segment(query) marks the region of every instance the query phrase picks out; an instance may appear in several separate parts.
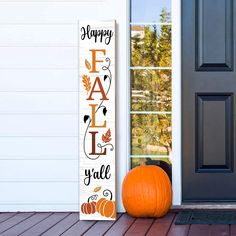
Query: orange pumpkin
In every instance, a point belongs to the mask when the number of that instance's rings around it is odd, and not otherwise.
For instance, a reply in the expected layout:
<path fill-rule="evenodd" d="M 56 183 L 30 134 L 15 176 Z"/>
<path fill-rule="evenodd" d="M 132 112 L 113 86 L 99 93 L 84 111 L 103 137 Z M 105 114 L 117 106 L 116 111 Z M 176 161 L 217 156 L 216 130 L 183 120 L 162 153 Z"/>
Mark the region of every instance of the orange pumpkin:
<path fill-rule="evenodd" d="M 95 213 L 96 209 L 96 202 L 92 201 L 94 202 L 90 202 L 84 203 L 81 205 L 81 209 L 82 213 L 87 214 L 91 214 Z"/>
<path fill-rule="evenodd" d="M 122 191 L 122 196 L 123 204 L 128 214 L 135 217 L 160 217 L 166 214 L 170 208 L 172 203 L 172 192 L 171 183 L 169 178 L 167 174 L 160 167 L 152 165 L 144 165 L 136 167 L 129 172 L 125 178 L 123 182 Z"/>

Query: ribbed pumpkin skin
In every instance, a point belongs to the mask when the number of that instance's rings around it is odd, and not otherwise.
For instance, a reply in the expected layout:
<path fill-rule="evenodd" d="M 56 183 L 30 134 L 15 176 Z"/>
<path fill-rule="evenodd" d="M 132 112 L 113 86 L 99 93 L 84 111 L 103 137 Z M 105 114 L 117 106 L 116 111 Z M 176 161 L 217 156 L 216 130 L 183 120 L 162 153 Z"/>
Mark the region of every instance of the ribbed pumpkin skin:
<path fill-rule="evenodd" d="M 123 182 L 122 191 L 122 198 L 124 206 L 128 214 L 135 217 L 160 217 L 166 214 L 170 208 L 172 203 L 172 192 L 171 183 L 167 174 L 160 167 L 152 165 L 145 165 L 136 167 L 129 172 L 125 178 Z"/>
<path fill-rule="evenodd" d="M 104 198 L 103 198 L 99 199 L 99 200 L 96 205 L 96 209 L 98 213 L 99 213 L 103 216 L 108 217 L 115 218 L 115 202 L 110 200 L 110 201 Z"/>

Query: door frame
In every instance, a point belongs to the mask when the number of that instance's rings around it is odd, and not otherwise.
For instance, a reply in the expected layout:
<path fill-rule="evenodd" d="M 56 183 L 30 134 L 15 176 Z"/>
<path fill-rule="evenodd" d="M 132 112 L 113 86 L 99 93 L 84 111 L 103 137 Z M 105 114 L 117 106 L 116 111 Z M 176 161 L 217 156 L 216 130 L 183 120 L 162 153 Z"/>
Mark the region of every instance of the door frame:
<path fill-rule="evenodd" d="M 181 113 L 182 108 L 181 107 L 181 63 L 181 0 L 172 0 L 172 9 L 171 14 L 172 12 L 172 178 L 173 200 L 173 206 L 180 206 L 182 203 L 182 128 L 181 124 L 182 120 Z"/>
<path fill-rule="evenodd" d="M 181 49 L 182 45 L 181 30 L 181 19 L 182 17 L 181 12 L 182 0 L 172 0 L 172 12 L 172 74 L 172 178 L 173 200 L 173 207 L 177 206 L 177 207 L 189 209 L 190 208 L 199 209 L 236 209 L 236 204 L 224 202 L 215 204 L 213 203 L 203 204 L 205 203 L 187 204 L 183 204 L 182 199 L 182 135 L 182 76 Z"/>
<path fill-rule="evenodd" d="M 174 207 L 189 208 L 190 205 L 182 204 L 182 98 L 182 74 L 181 51 L 181 12 L 182 0 L 171 0 L 172 28 L 172 185 L 173 197 L 172 206 Z M 195 208 L 216 209 L 216 208 L 223 209 L 236 209 L 236 204 L 231 204 L 223 203 L 215 205 L 216 204 L 200 204 L 193 205 L 191 203 L 191 208 Z M 127 130 L 127 148 L 126 153 L 127 151 L 126 173 L 129 171 L 130 161 L 130 129 L 129 104 L 126 108 Z M 127 57 L 129 60 L 130 56 L 129 46 L 130 40 L 129 20 L 130 14 L 130 5 L 128 0 L 127 3 L 127 33 Z M 130 84 L 129 67 L 127 66 L 127 94 L 127 101 L 130 101 Z"/>

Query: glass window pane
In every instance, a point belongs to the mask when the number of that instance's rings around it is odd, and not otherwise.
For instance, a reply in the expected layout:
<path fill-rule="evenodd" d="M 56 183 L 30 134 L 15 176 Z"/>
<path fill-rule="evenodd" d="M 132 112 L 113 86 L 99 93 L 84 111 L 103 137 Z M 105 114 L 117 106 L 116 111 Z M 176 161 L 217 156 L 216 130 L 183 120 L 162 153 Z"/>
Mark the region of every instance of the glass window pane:
<path fill-rule="evenodd" d="M 171 70 L 148 70 L 144 69 L 140 70 L 136 69 L 131 71 L 131 111 L 152 111 L 171 112 Z"/>
<path fill-rule="evenodd" d="M 152 22 L 150 23 L 157 22 L 170 22 L 171 20 L 170 14 L 171 10 L 171 0 L 131 0 L 131 22 Z M 168 14 L 168 18 L 167 16 L 161 16 L 164 14 Z"/>
<path fill-rule="evenodd" d="M 140 25 L 132 25 L 131 28 L 131 66 L 136 67 L 134 66 L 151 67 L 171 67 L 171 25 L 163 25 L 159 26 L 155 25 L 148 26 Z"/>
<path fill-rule="evenodd" d="M 164 115 L 142 114 L 131 114 L 131 137 L 132 141 L 131 152 L 132 155 L 170 155 L 172 147 L 171 132 L 171 115 Z"/>

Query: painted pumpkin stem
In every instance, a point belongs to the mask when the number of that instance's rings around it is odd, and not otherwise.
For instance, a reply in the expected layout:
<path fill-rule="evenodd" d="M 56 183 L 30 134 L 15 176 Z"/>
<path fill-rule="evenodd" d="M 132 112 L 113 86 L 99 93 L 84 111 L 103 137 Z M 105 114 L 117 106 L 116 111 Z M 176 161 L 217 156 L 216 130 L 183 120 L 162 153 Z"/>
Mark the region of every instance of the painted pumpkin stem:
<path fill-rule="evenodd" d="M 106 197 L 108 197 L 110 193 L 110 198 L 111 201 L 113 196 L 112 193 L 109 189 L 105 189 L 103 192 L 103 195 Z"/>
<path fill-rule="evenodd" d="M 87 201 L 88 201 L 89 204 L 90 199 L 92 201 L 97 200 L 98 194 L 97 194 L 90 196 Z"/>

